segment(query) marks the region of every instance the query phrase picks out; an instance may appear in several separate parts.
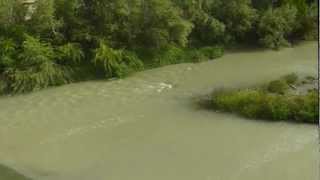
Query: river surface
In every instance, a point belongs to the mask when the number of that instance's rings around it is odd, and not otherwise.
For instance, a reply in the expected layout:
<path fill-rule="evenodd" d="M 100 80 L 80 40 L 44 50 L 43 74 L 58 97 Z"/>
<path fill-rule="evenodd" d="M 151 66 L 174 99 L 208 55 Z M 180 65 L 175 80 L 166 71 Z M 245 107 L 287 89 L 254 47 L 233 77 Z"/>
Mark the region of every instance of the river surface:
<path fill-rule="evenodd" d="M 317 42 L 308 42 L 297 46 L 279 51 L 249 51 L 228 53 L 223 57 L 213 61 L 196 64 L 180 64 L 144 71 L 122 80 L 84 82 L 45 90 L 31 94 L 0 98 L 0 163 L 36 180 L 314 180 L 318 179 L 318 150 L 317 129 L 315 125 L 294 124 L 282 122 L 275 123 L 245 119 L 234 115 L 219 113 L 199 108 L 196 102 L 197 97 L 203 96 L 215 88 L 249 86 L 278 78 L 283 75 L 294 72 L 304 75 L 315 75 L 317 71 Z"/>

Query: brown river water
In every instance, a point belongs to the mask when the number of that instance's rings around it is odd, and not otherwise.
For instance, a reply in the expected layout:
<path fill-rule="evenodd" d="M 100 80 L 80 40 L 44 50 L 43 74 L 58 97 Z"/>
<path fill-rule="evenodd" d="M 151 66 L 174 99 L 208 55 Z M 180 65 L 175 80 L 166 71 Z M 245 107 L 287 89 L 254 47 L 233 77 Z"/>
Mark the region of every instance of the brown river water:
<path fill-rule="evenodd" d="M 255 120 L 248 120 L 234 115 L 219 113 L 199 108 L 196 104 L 196 98 L 207 94 L 215 88 L 249 86 L 265 82 L 293 72 L 303 75 L 315 75 L 317 71 L 317 42 L 306 42 L 292 48 L 287 48 L 280 51 L 267 51 L 257 50 L 227 53 L 223 58 L 198 64 L 185 64 L 173 65 L 137 73 L 130 77 L 120 80 L 83 82 L 45 90 L 29 94 L 0 98 L 0 164 L 7 166 L 35 180 L 314 180 L 318 179 L 318 134 L 316 125 L 295 124 L 283 122 L 267 122 Z M 24 177 L 8 179 L 1 178 L 6 171 L 0 169 L 0 180 L 20 180 Z"/>

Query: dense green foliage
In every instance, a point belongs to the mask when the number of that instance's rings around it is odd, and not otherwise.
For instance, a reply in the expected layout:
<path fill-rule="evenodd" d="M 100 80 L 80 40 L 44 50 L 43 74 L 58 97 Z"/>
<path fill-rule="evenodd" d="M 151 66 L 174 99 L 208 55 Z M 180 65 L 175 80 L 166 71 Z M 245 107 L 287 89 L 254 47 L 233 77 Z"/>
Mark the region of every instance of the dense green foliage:
<path fill-rule="evenodd" d="M 297 11 L 298 10 L 294 7 L 287 5 L 284 6 L 276 9 L 269 9 L 262 15 L 261 20 L 258 25 L 258 33 L 260 37 L 260 42 L 265 46 L 272 48 L 278 48 L 282 46 L 286 46 L 289 45 L 289 41 L 285 38 L 291 34 L 294 29 Z"/>
<path fill-rule="evenodd" d="M 289 74 L 283 77 L 282 79 L 285 81 L 286 81 L 287 84 L 296 84 L 299 78 L 297 74 L 293 73 L 292 73 L 290 74 Z M 313 78 L 312 75 L 311 77 Z"/>
<path fill-rule="evenodd" d="M 166 47 L 159 49 L 157 53 L 154 54 L 156 55 L 150 59 L 153 59 L 152 64 L 154 66 L 161 66 L 165 65 L 174 64 L 185 62 L 195 63 L 217 58 L 222 56 L 224 52 L 223 48 L 221 47 L 216 46 L 197 48 L 186 48 L 182 49 L 178 47 L 174 46 L 166 46 Z"/>
<path fill-rule="evenodd" d="M 93 59 L 94 63 L 97 67 L 97 68 L 102 67 L 103 70 L 106 76 L 110 76 L 111 77 L 115 76 L 118 77 L 122 77 L 129 73 L 133 71 L 137 71 L 143 67 L 143 65 L 139 58 L 134 54 L 130 52 L 128 52 L 121 50 L 116 50 L 109 47 L 104 43 L 100 43 L 100 47 L 96 49 L 94 53 L 95 55 Z"/>
<path fill-rule="evenodd" d="M 286 84 L 286 81 L 280 80 L 271 82 L 268 86 L 267 85 L 268 89 L 260 88 L 240 90 L 220 90 L 216 91 L 212 94 L 211 101 L 211 105 L 214 109 L 237 113 L 249 118 L 264 119 L 272 120 L 276 121 L 283 120 L 287 120 L 296 122 L 317 123 L 319 115 L 318 96 L 317 90 L 312 90 L 305 94 L 295 95 L 288 93 L 284 93 L 282 85 L 273 85 L 277 82 L 281 82 Z M 268 88 L 271 86 L 273 87 L 272 91 Z M 279 88 L 279 91 L 274 89 Z"/>
<path fill-rule="evenodd" d="M 317 37 L 317 6 L 316 1 L 304 0 L 282 0 L 276 1 L 266 0 L 260 1 L 252 0 L 35 0 L 33 4 L 26 4 L 21 0 L 0 0 L 0 91 L 8 93 L 26 92 L 85 79 L 101 77 L 122 77 L 144 68 L 186 62 L 199 62 L 219 57 L 224 53 L 223 47 L 228 47 L 236 44 L 248 44 L 259 45 L 275 49 L 289 45 L 292 40 L 313 39 Z"/>
<path fill-rule="evenodd" d="M 281 80 L 275 80 L 271 82 L 267 85 L 267 90 L 272 93 L 285 94 L 285 92 L 289 89 L 289 85 L 285 82 L 287 81 Z"/>
<path fill-rule="evenodd" d="M 59 57 L 55 56 L 61 53 L 66 57 L 70 54 L 66 54 L 63 52 L 55 53 L 54 49 L 51 45 L 46 43 L 42 43 L 37 39 L 30 36 L 26 36 L 26 39 L 23 43 L 20 52 L 16 56 L 12 58 L 8 57 L 7 61 L 4 61 L 4 65 L 10 65 L 4 71 L 2 75 L 4 80 L 5 85 L 3 90 L 9 92 L 26 92 L 44 88 L 54 85 L 58 85 L 67 83 L 71 81 L 70 76 L 71 68 L 57 63 Z"/>
<path fill-rule="evenodd" d="M 317 123 L 319 114 L 318 115 L 317 100 L 318 96 L 316 91 L 309 92 L 307 95 L 295 96 L 284 95 L 274 94 L 270 94 L 264 91 L 254 90 L 240 90 L 236 91 L 229 91 L 215 92 L 212 100 L 213 108 L 223 110 L 229 112 L 233 112 L 238 113 L 246 117 L 251 118 L 255 118 L 272 120 L 276 121 L 283 120 L 287 120 L 299 122 Z"/>

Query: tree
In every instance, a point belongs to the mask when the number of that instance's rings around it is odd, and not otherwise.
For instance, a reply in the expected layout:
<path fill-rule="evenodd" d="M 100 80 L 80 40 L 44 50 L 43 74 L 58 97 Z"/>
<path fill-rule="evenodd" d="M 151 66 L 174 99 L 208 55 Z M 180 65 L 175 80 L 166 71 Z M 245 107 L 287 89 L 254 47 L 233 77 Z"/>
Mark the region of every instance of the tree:
<path fill-rule="evenodd" d="M 251 30 L 252 30 L 254 24 L 257 18 L 257 11 L 253 8 L 251 4 L 251 0 L 223 0 L 219 1 L 216 1 L 216 4 L 213 4 L 212 12 L 213 16 L 219 18 L 217 19 L 224 23 L 226 27 L 226 31 L 231 41 L 244 41 L 246 33 L 247 33 Z"/>
<path fill-rule="evenodd" d="M 104 71 L 106 77 L 122 77 L 126 75 L 132 71 L 136 71 L 141 69 L 143 67 L 142 63 L 135 54 L 121 50 L 116 50 L 112 48 L 109 47 L 106 42 L 101 41 L 100 46 L 96 49 L 94 55 L 93 62 L 98 69 Z"/>
<path fill-rule="evenodd" d="M 265 46 L 270 48 L 277 49 L 281 47 L 281 46 L 285 46 L 289 45 L 289 43 L 286 39 L 292 32 L 294 28 L 296 17 L 297 9 L 294 7 L 287 5 L 282 7 L 274 9 L 270 8 L 263 14 L 259 22 L 258 27 L 258 32 L 260 39 L 261 44 Z"/>
<path fill-rule="evenodd" d="M 27 8 L 18 0 L 0 0 L 0 27 L 8 26 L 12 26 L 17 24 L 21 24 L 24 22 L 26 14 L 27 14 Z"/>
<path fill-rule="evenodd" d="M 272 3 L 275 1 L 269 0 L 252 0 L 252 3 L 253 7 L 259 10 L 265 10 L 269 8 L 273 7 L 274 4 Z"/>
<path fill-rule="evenodd" d="M 87 21 L 84 17 L 84 4 L 83 0 L 55 0 L 55 16 L 57 20 L 62 24 L 59 28 L 59 32 L 60 32 L 62 37 L 60 39 L 61 41 L 70 42 L 68 41 L 74 42 L 78 42 L 83 44 L 88 42 L 88 41 L 92 40 L 92 31 L 91 33 L 90 29 L 94 29 L 89 26 L 89 18 Z"/>
<path fill-rule="evenodd" d="M 53 47 L 49 44 L 41 42 L 39 39 L 26 35 L 26 39 L 23 43 L 22 48 L 17 57 L 19 59 L 11 67 L 7 67 L 3 75 L 6 81 L 6 91 L 16 93 L 20 93 L 37 90 L 45 88 L 49 86 L 65 84 L 71 81 L 70 74 L 69 70 L 65 67 L 61 66 L 55 62 L 55 55 Z"/>
<path fill-rule="evenodd" d="M 173 1 L 183 10 L 183 17 L 189 21 L 193 24 L 193 28 L 190 37 L 192 46 L 198 46 L 205 45 L 222 44 L 224 41 L 224 37 L 226 28 L 224 23 L 217 19 L 212 12 L 212 5 L 214 4 L 216 5 L 218 1 L 212 0 L 211 1 L 207 0 L 188 0 L 186 1 L 178 0 Z"/>
<path fill-rule="evenodd" d="M 121 48 L 122 47 L 127 47 L 141 46 L 158 48 L 169 43 L 175 43 L 183 46 L 187 44 L 187 38 L 191 30 L 191 24 L 181 18 L 180 13 L 182 12 L 168 0 L 108 0 L 110 1 L 102 0 L 94 0 L 96 1 L 85 2 L 86 18 L 90 19 L 91 24 L 95 29 L 97 35 L 108 40 L 109 44 L 113 47 Z M 104 10 L 108 8 L 108 12 Z"/>
<path fill-rule="evenodd" d="M 32 33 L 43 36 L 48 38 L 57 33 L 57 29 L 60 24 L 60 22 L 56 19 L 55 15 L 55 11 L 54 0 L 38 0 L 31 6 L 35 6 L 30 10 L 30 20 L 28 20 L 28 30 Z"/>

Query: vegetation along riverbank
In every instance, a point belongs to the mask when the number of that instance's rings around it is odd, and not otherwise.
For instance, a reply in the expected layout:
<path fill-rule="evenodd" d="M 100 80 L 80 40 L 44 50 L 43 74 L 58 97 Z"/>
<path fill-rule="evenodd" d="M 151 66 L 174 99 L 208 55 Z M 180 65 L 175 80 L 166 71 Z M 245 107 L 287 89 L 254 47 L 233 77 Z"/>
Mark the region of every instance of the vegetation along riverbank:
<path fill-rule="evenodd" d="M 211 0 L 205 1 L 155 0 L 35 0 L 26 2 L 19 0 L 0 0 L 0 92 L 3 94 L 22 93 L 79 81 L 101 78 L 124 77 L 133 72 L 142 70 L 146 68 L 185 62 L 197 62 L 216 58 L 222 56 L 224 48 L 232 47 L 236 45 L 249 45 L 277 49 L 284 46 L 288 46 L 295 40 L 317 39 L 317 0 L 280 0 L 276 1 L 260 0 Z"/>
<path fill-rule="evenodd" d="M 311 123 L 317 123 L 319 115 L 318 97 L 317 82 L 315 78 L 309 76 L 299 81 L 297 74 L 291 74 L 281 78 L 281 79 L 272 81 L 260 87 L 236 90 L 223 90 L 223 89 L 214 91 L 211 96 L 209 106 L 213 109 L 228 112 L 236 113 L 248 118 L 259 119 L 263 119 L 275 121 L 279 121 L 283 120 L 296 122 Z"/>

